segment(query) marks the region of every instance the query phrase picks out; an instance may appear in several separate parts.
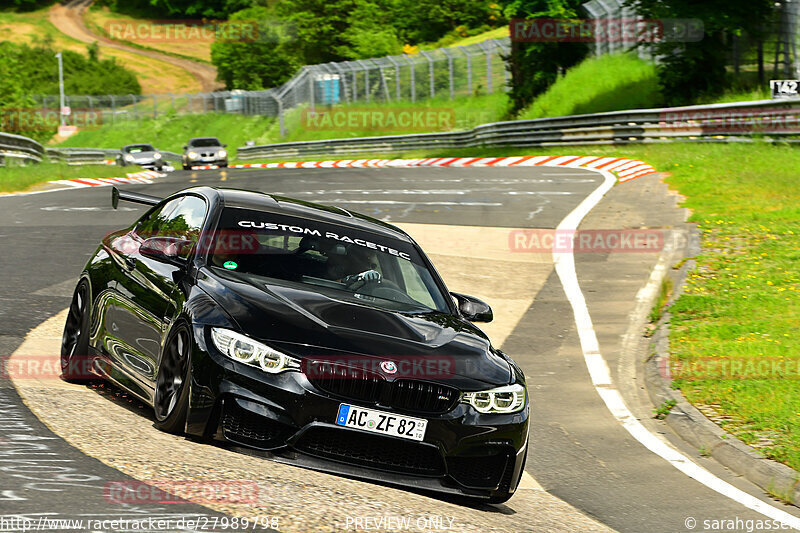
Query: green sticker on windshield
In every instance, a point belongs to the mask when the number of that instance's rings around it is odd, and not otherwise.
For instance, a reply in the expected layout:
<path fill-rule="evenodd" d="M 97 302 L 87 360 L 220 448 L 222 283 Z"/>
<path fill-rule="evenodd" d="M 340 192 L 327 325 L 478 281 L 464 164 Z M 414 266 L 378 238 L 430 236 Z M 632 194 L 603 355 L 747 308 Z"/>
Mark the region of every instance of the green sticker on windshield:
<path fill-rule="evenodd" d="M 224 268 L 232 270 L 237 268 L 238 266 L 238 264 L 236 262 L 232 261 L 227 261 L 223 264 Z"/>

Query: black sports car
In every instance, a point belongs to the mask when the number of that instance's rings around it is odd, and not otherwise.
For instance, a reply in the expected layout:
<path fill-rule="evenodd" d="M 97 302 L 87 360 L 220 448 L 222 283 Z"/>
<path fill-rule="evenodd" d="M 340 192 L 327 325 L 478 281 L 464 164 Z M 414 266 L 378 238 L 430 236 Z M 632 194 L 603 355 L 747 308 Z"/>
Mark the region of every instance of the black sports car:
<path fill-rule="evenodd" d="M 421 248 L 398 227 L 345 210 L 262 193 L 196 186 L 164 199 L 112 189 L 113 207 L 122 199 L 154 206 L 131 227 L 109 234 L 89 261 L 77 284 L 64 331 L 61 359 L 63 379 L 75 381 L 104 377 L 154 406 L 157 427 L 163 430 L 223 441 L 265 451 L 264 455 L 307 467 L 411 487 L 466 495 L 496 502 L 508 500 L 520 482 L 527 450 L 530 406 L 522 371 L 507 355 L 492 347 L 486 335 L 470 322 L 491 321 L 492 310 L 477 298 L 449 292 Z"/>

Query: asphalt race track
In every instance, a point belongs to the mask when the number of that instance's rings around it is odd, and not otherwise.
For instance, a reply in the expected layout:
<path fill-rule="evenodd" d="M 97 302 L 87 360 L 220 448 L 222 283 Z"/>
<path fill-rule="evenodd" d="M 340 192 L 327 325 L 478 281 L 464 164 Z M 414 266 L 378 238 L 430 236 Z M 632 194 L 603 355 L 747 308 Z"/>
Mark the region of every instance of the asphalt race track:
<path fill-rule="evenodd" d="M 261 505 L 246 511 L 281 519 L 276 526 L 280 531 L 356 530 L 355 517 L 413 516 L 412 529 L 458 531 L 601 531 L 607 528 L 625 532 L 722 531 L 736 528 L 704 528 L 703 520 L 768 520 L 765 516 L 687 476 L 634 439 L 611 413 L 598 395 L 585 364 L 573 313 L 549 254 L 509 253 L 509 231 L 514 228 L 555 229 L 604 179 L 599 173 L 575 168 L 530 167 L 524 168 L 283 169 L 176 172 L 151 184 L 122 187 L 163 196 L 190 185 L 228 186 L 271 192 L 337 205 L 404 226 L 429 254 L 452 291 L 469 292 L 493 304 L 499 322 L 485 327 L 492 339 L 521 364 L 527 376 L 532 400 L 531 445 L 526 470 L 532 476 L 509 502 L 500 506 L 474 505 L 278 464 L 231 450 L 156 432 L 147 409 L 109 389 L 92 389 L 59 383 L 17 383 L 25 402 L 5 377 L 0 385 L 0 531 L 17 531 L 1 521 L 13 514 L 67 518 L 160 517 L 198 517 L 211 522 L 245 510 L 216 505 L 140 505 L 115 503 L 102 496 L 106 482 L 137 479 L 258 479 Z M 0 352 L 4 359 L 21 347 L 51 349 L 60 332 L 58 318 L 41 327 L 42 344 L 26 339 L 27 333 L 68 307 L 74 281 L 104 234 L 129 225 L 145 208 L 131 204 L 116 212 L 110 208 L 110 187 L 97 187 L 0 197 L 0 268 L 4 279 L 0 292 Z M 659 258 L 657 253 L 575 253 L 577 274 L 601 348 L 625 402 L 644 427 L 725 482 L 782 511 L 800 516 L 795 508 L 777 502 L 678 440 L 663 423 L 652 419 L 652 406 L 638 383 L 628 329 L 639 292 Z M 683 216 L 655 175 L 616 185 L 584 219 L 581 228 L 681 228 Z M 372 530 L 406 530 L 386 522 Z M 183 530 L 229 531 L 233 528 L 196 527 Z"/>

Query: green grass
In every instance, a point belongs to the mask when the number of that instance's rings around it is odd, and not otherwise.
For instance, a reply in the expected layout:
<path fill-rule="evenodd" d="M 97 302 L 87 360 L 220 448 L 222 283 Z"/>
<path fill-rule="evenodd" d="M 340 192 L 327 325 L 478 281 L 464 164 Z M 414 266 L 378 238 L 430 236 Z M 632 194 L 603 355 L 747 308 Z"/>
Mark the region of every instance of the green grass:
<path fill-rule="evenodd" d="M 309 127 L 312 123 L 304 119 L 306 108 L 293 108 L 286 113 L 285 122 L 288 134 L 281 140 L 278 122 L 275 118 L 243 116 L 217 113 L 184 115 L 168 113 L 157 118 L 142 118 L 138 120 L 120 120 L 115 124 L 107 123 L 98 129 L 82 131 L 55 146 L 68 147 L 117 148 L 133 142 L 148 142 L 163 150 L 180 152 L 184 143 L 193 136 L 218 136 L 232 150 L 245 145 L 245 141 L 251 140 L 259 144 L 382 135 L 416 133 L 405 129 L 393 129 L 381 131 L 360 128 L 355 130 L 334 130 Z M 480 124 L 501 120 L 505 115 L 509 99 L 503 92 L 490 95 L 456 99 L 438 98 L 415 103 L 407 102 L 394 102 L 387 104 L 359 104 L 352 106 L 337 106 L 337 110 L 365 112 L 381 110 L 382 115 L 386 117 L 386 110 L 409 110 L 413 111 L 444 110 L 452 130 L 468 129 Z M 149 102 L 139 104 L 143 114 L 152 109 L 152 105 L 145 107 Z M 162 110 L 172 105 L 165 99 L 160 105 Z"/>
<path fill-rule="evenodd" d="M 45 163 L 22 166 L 10 162 L 9 167 L 0 167 L 0 192 L 16 192 L 28 190 L 39 184 L 51 181 L 64 179 L 81 178 L 122 177 L 129 173 L 141 171 L 141 167 L 135 166 L 127 167 L 123 169 L 115 166 L 99 165 L 74 166 L 58 163 Z"/>
<path fill-rule="evenodd" d="M 570 70 L 534 101 L 532 105 L 521 113 L 519 118 L 526 119 L 583 114 L 630 109 L 652 108 L 661 105 L 655 66 L 631 54 L 616 54 L 589 58 Z"/>
<path fill-rule="evenodd" d="M 336 106 L 335 110 L 344 112 L 346 117 L 348 112 L 377 111 L 386 119 L 392 111 L 406 110 L 413 111 L 442 110 L 446 119 L 441 122 L 434 122 L 434 126 L 442 125 L 446 127 L 427 128 L 423 131 L 447 131 L 466 130 L 481 124 L 503 120 L 506 116 L 509 103 L 506 93 L 497 92 L 489 95 L 456 98 L 452 100 L 446 97 L 438 97 L 415 102 L 406 101 L 382 102 L 368 104 L 362 103 L 351 105 Z M 271 129 L 255 140 L 259 144 L 286 142 L 387 135 L 398 135 L 423 132 L 416 129 L 404 129 L 400 127 L 391 129 L 377 130 L 364 127 L 343 129 L 317 128 L 309 118 L 307 107 L 290 109 L 285 116 L 287 136 L 281 140 L 278 123 L 274 123 Z M 317 112 L 326 110 L 318 106 Z"/>
<path fill-rule="evenodd" d="M 161 116 L 155 119 L 149 118 L 107 124 L 97 129 L 81 131 L 56 146 L 67 147 L 119 148 L 123 145 L 138 142 L 151 143 L 159 149 L 181 153 L 184 144 L 192 137 L 201 136 L 216 136 L 232 150 L 245 145 L 245 141 L 256 139 L 270 128 L 275 119 L 264 117 L 242 117 L 238 115 L 209 113 L 210 114 L 178 115 L 170 114 Z"/>

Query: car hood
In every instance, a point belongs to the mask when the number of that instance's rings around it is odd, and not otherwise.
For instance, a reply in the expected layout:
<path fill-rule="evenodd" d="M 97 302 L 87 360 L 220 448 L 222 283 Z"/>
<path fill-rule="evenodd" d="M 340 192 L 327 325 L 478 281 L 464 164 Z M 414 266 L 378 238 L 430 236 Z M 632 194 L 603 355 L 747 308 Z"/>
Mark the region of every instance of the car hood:
<path fill-rule="evenodd" d="M 400 372 L 388 378 L 405 377 L 439 382 L 465 390 L 508 384 L 512 377 L 508 361 L 494 350 L 485 334 L 471 323 L 447 313 L 435 312 L 412 314 L 397 312 L 333 297 L 296 285 L 290 286 L 272 283 L 264 278 L 220 274 L 204 269 L 198 281 L 201 288 L 214 298 L 247 335 L 300 358 L 342 361 L 342 357 L 351 358 L 358 367 L 376 361 L 391 361 L 400 364 Z"/>
<path fill-rule="evenodd" d="M 147 151 L 149 152 L 140 152 L 128 154 L 125 155 L 130 155 L 135 159 L 152 159 L 157 152 L 151 151 Z"/>

